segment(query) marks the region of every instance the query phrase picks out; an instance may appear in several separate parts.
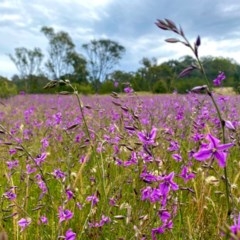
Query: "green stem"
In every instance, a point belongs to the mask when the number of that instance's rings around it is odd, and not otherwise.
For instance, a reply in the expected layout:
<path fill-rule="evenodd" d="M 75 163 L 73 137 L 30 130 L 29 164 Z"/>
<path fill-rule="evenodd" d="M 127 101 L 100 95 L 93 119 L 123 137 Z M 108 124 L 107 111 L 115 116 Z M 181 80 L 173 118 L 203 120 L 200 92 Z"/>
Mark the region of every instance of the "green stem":
<path fill-rule="evenodd" d="M 192 46 L 189 42 L 187 38 L 183 35 L 182 36 L 194 54 L 200 68 L 200 70 L 204 77 L 206 81 L 208 87 L 207 92 L 210 97 L 213 104 L 217 112 L 218 117 L 220 121 L 222 134 L 222 141 L 224 145 L 226 143 L 225 132 L 225 123 L 223 119 L 222 118 L 221 113 L 217 104 L 212 94 L 211 89 L 212 91 L 210 83 L 207 77 L 203 66 L 197 54 Z M 227 202 L 228 213 L 228 217 L 230 216 L 231 212 L 230 197 L 231 195 L 229 187 L 229 184 L 227 172 L 227 168 L 225 165 L 224 170 L 224 178 Z"/>

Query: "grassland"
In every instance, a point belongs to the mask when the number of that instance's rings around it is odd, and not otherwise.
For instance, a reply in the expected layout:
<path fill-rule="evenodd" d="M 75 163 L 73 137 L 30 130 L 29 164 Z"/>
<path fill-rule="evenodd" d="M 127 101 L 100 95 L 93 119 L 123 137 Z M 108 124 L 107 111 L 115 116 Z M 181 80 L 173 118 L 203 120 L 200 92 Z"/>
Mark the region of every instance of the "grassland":
<path fill-rule="evenodd" d="M 214 95 L 225 121 L 230 121 L 233 127 L 225 128 L 226 142 L 233 145 L 222 152 L 226 159 L 226 166 L 230 196 L 226 195 L 226 184 L 224 170 L 215 157 L 215 149 L 208 159 L 200 161 L 196 159 L 196 153 L 209 144 L 209 136 L 213 136 L 222 144 L 222 135 L 221 126 L 215 109 L 207 95 L 190 94 L 184 95 L 137 95 L 131 93 L 119 96 L 81 96 L 80 108 L 76 96 L 48 95 L 23 95 L 1 100 L 0 111 L 0 194 L 1 198 L 0 231 L 7 233 L 9 239 L 69 239 L 110 239 L 126 240 L 135 239 L 230 239 L 229 229 L 237 220 L 239 214 L 240 180 L 239 121 L 240 111 L 240 96 Z"/>

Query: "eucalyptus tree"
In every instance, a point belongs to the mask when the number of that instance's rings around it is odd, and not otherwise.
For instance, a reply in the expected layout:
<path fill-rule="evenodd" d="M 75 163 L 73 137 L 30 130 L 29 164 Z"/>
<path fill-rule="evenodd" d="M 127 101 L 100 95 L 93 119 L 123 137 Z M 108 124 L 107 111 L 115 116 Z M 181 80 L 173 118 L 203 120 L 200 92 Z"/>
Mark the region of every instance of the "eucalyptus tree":
<path fill-rule="evenodd" d="M 49 41 L 48 54 L 48 58 L 45 64 L 46 68 L 48 71 L 50 76 L 55 79 L 59 79 L 62 75 L 65 75 L 71 71 L 71 65 L 69 62 L 69 55 L 73 52 L 75 51 L 75 45 L 72 40 L 68 33 L 63 31 L 55 32 L 53 28 L 45 26 L 41 28 L 41 32 L 46 36 Z"/>
<path fill-rule="evenodd" d="M 41 64 L 44 56 L 40 48 L 36 48 L 36 46 L 33 50 L 23 47 L 19 47 L 21 48 L 15 48 L 14 54 L 9 54 L 9 56 L 12 61 L 15 65 L 18 71 L 19 71 L 20 79 L 23 83 L 24 85 L 25 91 L 28 91 L 28 81 L 32 81 L 32 76 L 36 76 L 40 74 L 41 72 Z"/>
<path fill-rule="evenodd" d="M 118 63 L 122 56 L 125 52 L 125 48 L 123 46 L 116 42 L 108 39 L 101 39 L 97 40 L 93 40 L 89 43 L 85 44 L 82 45 L 83 49 L 86 51 L 88 63 L 88 67 L 90 76 L 90 80 L 93 84 L 96 91 L 98 91 L 99 86 L 101 81 L 105 80 L 107 76 L 110 72 Z"/>
<path fill-rule="evenodd" d="M 15 50 L 14 54 L 9 54 L 9 56 L 12 61 L 15 65 L 20 74 L 20 78 L 23 79 L 27 78 L 29 76 L 33 75 L 37 75 L 40 73 L 40 69 L 42 61 L 44 56 L 40 48 L 34 48 L 33 50 L 25 48 L 26 47 L 22 47 L 18 48 L 15 48 Z"/>

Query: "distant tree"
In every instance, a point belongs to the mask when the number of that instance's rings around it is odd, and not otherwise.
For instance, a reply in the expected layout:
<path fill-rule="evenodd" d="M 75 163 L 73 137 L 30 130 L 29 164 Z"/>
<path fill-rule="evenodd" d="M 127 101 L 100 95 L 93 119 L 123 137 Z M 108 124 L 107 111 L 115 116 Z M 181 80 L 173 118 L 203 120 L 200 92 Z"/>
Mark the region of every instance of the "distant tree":
<path fill-rule="evenodd" d="M 159 90 L 155 90 L 161 85 L 162 86 L 163 84 L 164 88 L 164 92 L 168 92 L 171 91 L 172 80 L 174 74 L 172 69 L 169 65 L 165 64 L 164 63 L 159 65 L 158 66 L 157 61 L 155 58 L 149 59 L 145 57 L 139 62 L 144 66 L 137 70 L 136 78 L 138 81 L 139 88 L 144 91 L 152 91 L 156 92 Z"/>
<path fill-rule="evenodd" d="M 22 48 L 15 48 L 15 52 L 14 55 L 10 54 L 9 55 L 10 59 L 12 60 L 20 74 L 20 78 L 24 79 L 25 78 L 30 75 L 38 75 L 40 72 L 40 67 L 44 56 L 40 48 L 35 48 L 32 50 L 28 49 L 24 47 L 20 47 Z"/>
<path fill-rule="evenodd" d="M 90 43 L 81 45 L 85 51 L 86 51 L 88 59 L 88 64 L 90 77 L 90 81 L 92 82 L 96 91 L 98 91 L 99 86 L 101 81 L 105 80 L 107 78 L 106 77 L 113 68 L 119 61 L 122 57 L 123 53 L 125 52 L 125 48 L 118 43 L 114 41 L 107 39 L 101 39 L 99 40 L 92 40 Z"/>
<path fill-rule="evenodd" d="M 129 83 L 133 84 L 135 77 L 135 73 L 131 72 L 126 72 L 118 70 L 117 70 L 113 72 L 108 76 L 113 80 L 115 86 L 114 89 L 115 92 L 123 91 L 124 87 L 125 87 L 125 83 Z M 136 90 L 138 89 L 133 88 Z"/>
<path fill-rule="evenodd" d="M 75 51 L 73 51 L 68 54 L 66 62 L 71 66 L 72 66 L 72 71 L 66 74 L 66 77 L 72 82 L 76 82 L 82 84 L 86 84 L 88 83 L 87 78 L 88 74 L 87 67 L 87 62 L 85 58 L 80 54 Z"/>
<path fill-rule="evenodd" d="M 69 58 L 75 51 L 75 46 L 71 38 L 68 33 L 63 31 L 55 32 L 53 28 L 45 26 L 41 28 L 41 32 L 46 36 L 49 41 L 48 56 L 47 62 L 45 64 L 46 67 L 49 72 L 51 77 L 55 79 L 58 79 L 62 76 L 67 74 L 68 73 L 73 71 L 73 67 L 71 63 L 70 62 Z"/>
<path fill-rule="evenodd" d="M 25 81 L 25 89 L 27 92 L 28 87 L 27 80 L 30 76 L 37 75 L 41 73 L 40 67 L 44 56 L 40 48 L 35 48 L 32 50 L 22 47 L 20 48 L 15 48 L 15 51 L 14 55 L 10 54 L 9 55 L 10 59 L 12 60 L 19 72 L 21 80 Z"/>

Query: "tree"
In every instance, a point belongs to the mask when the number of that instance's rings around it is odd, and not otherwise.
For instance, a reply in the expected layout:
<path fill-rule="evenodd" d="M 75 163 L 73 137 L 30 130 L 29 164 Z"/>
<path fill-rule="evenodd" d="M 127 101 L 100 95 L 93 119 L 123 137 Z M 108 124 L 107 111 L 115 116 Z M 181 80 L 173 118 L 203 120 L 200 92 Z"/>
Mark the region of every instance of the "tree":
<path fill-rule="evenodd" d="M 53 28 L 45 26 L 41 28 L 41 32 L 49 39 L 48 59 L 45 65 L 50 74 L 54 79 L 58 79 L 62 76 L 67 74 L 68 73 L 73 71 L 73 68 L 71 62 L 70 64 L 69 56 L 71 56 L 75 51 L 75 46 L 71 38 L 68 33 L 63 31 L 55 32 Z"/>
<path fill-rule="evenodd" d="M 22 48 L 15 48 L 15 51 L 14 55 L 9 54 L 10 59 L 12 60 L 20 74 L 20 78 L 24 79 L 29 76 L 32 75 L 38 75 L 40 72 L 40 67 L 44 56 L 40 48 L 35 48 L 32 50 L 28 49 L 24 47 L 20 47 Z"/>
<path fill-rule="evenodd" d="M 113 68 L 119 61 L 122 57 L 123 53 L 125 52 L 125 48 L 118 43 L 114 41 L 112 41 L 108 39 L 102 39 L 98 40 L 92 40 L 90 43 L 81 45 L 86 52 L 88 57 L 89 72 L 90 74 L 90 80 L 94 85 L 95 90 L 98 91 L 99 86 L 101 81 L 105 80 L 107 78 L 106 77 Z"/>
<path fill-rule="evenodd" d="M 41 70 L 40 69 L 41 64 L 44 56 L 40 48 L 35 48 L 32 50 L 22 47 L 20 48 L 15 48 L 15 52 L 14 55 L 9 54 L 10 59 L 12 60 L 18 70 L 20 74 L 20 78 L 23 82 L 24 80 L 25 87 L 25 91 L 28 91 L 28 80 L 31 80 L 31 76 L 40 74 Z"/>
<path fill-rule="evenodd" d="M 87 62 L 85 58 L 80 54 L 75 51 L 71 52 L 70 52 L 67 57 L 67 65 L 68 63 L 71 67 L 72 65 L 72 72 L 70 72 L 65 76 L 72 82 L 76 82 L 82 84 L 86 84 L 88 83 L 87 78 L 88 74 L 87 69 Z"/>

